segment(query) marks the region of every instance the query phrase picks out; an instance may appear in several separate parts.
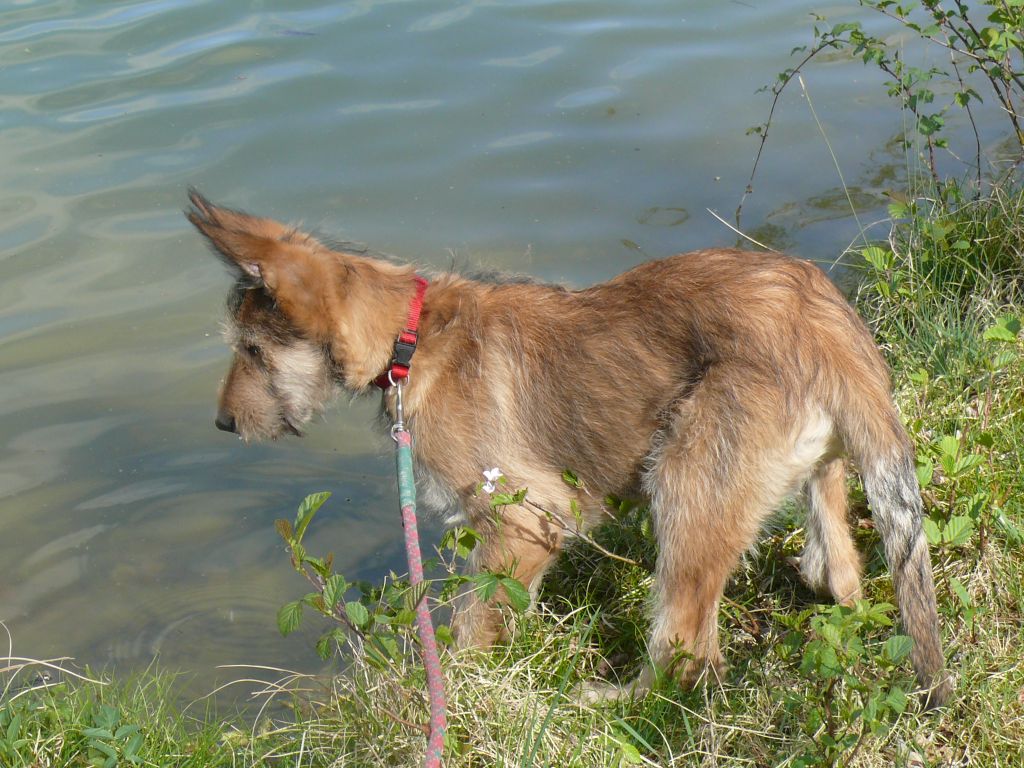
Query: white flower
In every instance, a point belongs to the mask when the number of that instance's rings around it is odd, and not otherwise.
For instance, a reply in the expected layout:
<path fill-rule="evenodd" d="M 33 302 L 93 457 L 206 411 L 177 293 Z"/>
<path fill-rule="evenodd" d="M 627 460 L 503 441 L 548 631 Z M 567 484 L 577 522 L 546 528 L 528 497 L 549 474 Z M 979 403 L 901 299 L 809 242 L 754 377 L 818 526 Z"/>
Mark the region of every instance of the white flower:
<path fill-rule="evenodd" d="M 496 467 L 490 470 L 484 470 L 483 475 L 486 481 L 481 486 L 483 491 L 489 494 L 494 493 L 497 487 L 497 483 L 503 478 L 502 471 Z"/>

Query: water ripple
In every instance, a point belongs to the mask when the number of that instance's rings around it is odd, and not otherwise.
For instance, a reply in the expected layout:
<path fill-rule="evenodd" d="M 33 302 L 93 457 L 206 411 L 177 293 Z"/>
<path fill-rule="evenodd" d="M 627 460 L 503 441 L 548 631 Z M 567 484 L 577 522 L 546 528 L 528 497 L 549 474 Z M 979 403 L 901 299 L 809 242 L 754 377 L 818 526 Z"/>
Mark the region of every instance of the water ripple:
<path fill-rule="evenodd" d="M 523 67 L 534 67 L 545 63 L 562 54 L 565 50 L 563 46 L 549 46 L 530 53 L 512 57 L 486 59 L 483 64 L 489 66 L 518 68 Z"/>
<path fill-rule="evenodd" d="M 368 114 L 384 112 L 403 112 L 425 110 L 441 106 L 444 102 L 439 99 L 419 99 L 415 100 L 355 104 L 337 109 L 337 114 L 347 115 L 360 114 Z"/>
<path fill-rule="evenodd" d="M 78 35 L 85 33 L 127 27 L 161 12 L 191 5 L 190 0 L 151 0 L 150 2 L 132 3 L 121 3 L 108 10 L 90 16 L 77 13 L 66 16 L 30 22 L 0 33 L 0 42 L 28 43 L 37 38 L 48 37 L 60 32 L 70 31 Z M 38 16 L 38 11 L 34 10 L 31 15 Z"/>
<path fill-rule="evenodd" d="M 499 149 L 504 149 L 524 146 L 541 142 L 553 138 L 555 134 L 549 131 L 530 131 L 509 136 L 490 142 L 488 148 Z"/>

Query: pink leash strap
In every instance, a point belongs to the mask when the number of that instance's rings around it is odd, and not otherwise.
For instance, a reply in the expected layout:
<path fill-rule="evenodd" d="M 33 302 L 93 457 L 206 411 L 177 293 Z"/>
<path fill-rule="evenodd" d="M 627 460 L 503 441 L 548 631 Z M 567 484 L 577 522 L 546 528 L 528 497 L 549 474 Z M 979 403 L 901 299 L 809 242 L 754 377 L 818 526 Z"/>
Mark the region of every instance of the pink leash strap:
<path fill-rule="evenodd" d="M 396 460 L 400 501 L 410 581 L 414 589 L 424 580 L 416 517 L 416 499 L 412 455 L 412 435 L 405 429 L 401 404 L 402 394 L 402 381 L 396 383 L 397 417 L 391 432 L 396 444 Z M 446 704 L 443 674 L 431 618 L 424 593 L 416 608 L 416 620 L 427 681 L 430 711 L 430 731 L 424 763 L 425 768 L 438 768 L 441 764 L 446 728 Z"/>

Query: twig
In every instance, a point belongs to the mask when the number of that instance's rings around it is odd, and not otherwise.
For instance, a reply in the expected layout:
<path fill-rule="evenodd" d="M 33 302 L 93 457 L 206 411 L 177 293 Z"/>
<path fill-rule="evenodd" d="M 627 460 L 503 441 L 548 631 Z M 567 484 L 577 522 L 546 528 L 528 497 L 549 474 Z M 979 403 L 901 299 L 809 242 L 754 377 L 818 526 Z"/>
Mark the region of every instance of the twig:
<path fill-rule="evenodd" d="M 539 518 L 542 514 L 545 520 L 556 522 L 564 533 L 580 538 L 606 556 L 631 565 L 642 567 L 642 564 L 630 558 L 620 555 L 609 550 L 600 544 L 589 535 L 577 527 L 573 528 L 562 522 L 560 518 L 542 506 L 527 498 L 523 498 L 523 507 L 530 508 Z M 609 516 L 614 517 L 609 511 Z"/>
<path fill-rule="evenodd" d="M 430 731 L 429 725 L 425 724 L 416 723 L 403 718 L 382 704 L 379 704 L 380 708 L 386 715 L 399 724 L 404 725 L 424 734 L 429 737 Z"/>
<path fill-rule="evenodd" d="M 832 40 L 823 41 L 817 45 L 793 68 L 784 73 L 784 81 L 772 88 L 774 96 L 769 111 L 768 117 L 760 131 L 761 139 L 755 158 L 747 185 L 737 207 L 734 215 L 737 226 L 739 227 L 742 208 L 748 195 L 753 192 L 753 183 L 767 139 L 776 107 L 783 91 L 788 84 L 802 69 L 811 59 L 827 47 L 835 47 L 836 43 Z"/>

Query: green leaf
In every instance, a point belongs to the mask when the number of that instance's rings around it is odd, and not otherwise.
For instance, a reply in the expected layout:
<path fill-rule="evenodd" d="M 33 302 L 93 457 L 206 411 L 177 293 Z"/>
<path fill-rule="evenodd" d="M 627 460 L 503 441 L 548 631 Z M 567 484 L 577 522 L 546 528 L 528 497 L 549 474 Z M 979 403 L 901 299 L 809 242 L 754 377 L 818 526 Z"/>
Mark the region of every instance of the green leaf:
<path fill-rule="evenodd" d="M 996 511 L 995 520 L 998 525 L 1010 542 L 1018 546 L 1024 543 L 1024 532 L 1000 510 Z"/>
<path fill-rule="evenodd" d="M 950 585 L 954 593 L 965 608 L 969 608 L 973 607 L 973 601 L 963 585 L 956 577 L 950 577 Z"/>
<path fill-rule="evenodd" d="M 1016 341 L 1021 328 L 1021 323 L 1020 319 L 1012 315 L 1008 315 L 998 319 L 995 323 L 986 329 L 983 334 L 984 340 L 992 340 L 1012 343 Z"/>
<path fill-rule="evenodd" d="M 144 741 L 143 733 L 139 732 L 133 735 L 123 747 L 123 752 L 125 757 L 134 764 L 138 764 L 144 761 L 137 755 L 143 745 Z"/>
<path fill-rule="evenodd" d="M 82 734 L 90 739 L 105 740 L 113 740 L 113 734 L 110 729 L 92 727 L 94 728 L 86 728 L 82 729 Z"/>
<path fill-rule="evenodd" d="M 105 765 L 109 765 L 111 759 L 116 761 L 117 757 L 116 749 L 103 741 L 95 740 L 89 743 L 90 748 L 100 752 L 107 756 L 108 760 L 103 763 Z M 111 736 L 107 738 L 113 738 Z"/>
<path fill-rule="evenodd" d="M 582 481 L 574 471 L 567 469 L 562 471 L 562 480 L 572 488 L 581 489 L 585 486 Z"/>
<path fill-rule="evenodd" d="M 979 491 L 971 496 L 968 500 L 967 505 L 967 513 L 970 518 L 975 521 L 979 520 L 986 509 L 990 501 L 990 497 L 988 493 L 984 491 Z"/>
<path fill-rule="evenodd" d="M 485 602 L 489 601 L 496 595 L 499 584 L 498 576 L 492 573 L 484 572 L 471 577 L 471 581 L 476 585 L 476 590 L 480 599 Z"/>
<path fill-rule="evenodd" d="M 885 658 L 895 664 L 900 662 L 909 655 L 913 647 L 913 642 L 910 637 L 902 635 L 893 635 L 887 639 L 883 646 L 883 654 Z"/>
<path fill-rule="evenodd" d="M 112 732 L 117 725 L 120 719 L 120 713 L 117 708 L 109 705 L 103 705 L 94 713 L 93 718 L 94 725 L 100 728 L 104 728 Z"/>
<path fill-rule="evenodd" d="M 836 649 L 832 647 L 825 647 L 821 651 L 817 659 L 817 666 L 819 674 L 826 678 L 833 678 L 841 675 L 843 671 L 843 666 L 839 662 Z"/>
<path fill-rule="evenodd" d="M 780 642 L 774 644 L 774 649 L 776 654 L 780 659 L 785 660 L 790 658 L 803 646 L 803 639 L 798 633 L 792 632 L 788 632 L 783 637 Z"/>
<path fill-rule="evenodd" d="M 886 698 L 886 703 L 890 710 L 898 714 L 902 714 L 906 709 L 908 703 L 908 699 L 905 692 L 901 688 L 894 686 L 889 692 Z"/>
<path fill-rule="evenodd" d="M 399 657 L 397 642 L 393 636 L 376 633 L 368 636 L 368 641 L 365 647 L 368 661 L 379 669 L 386 669 L 392 660 Z"/>
<path fill-rule="evenodd" d="M 305 532 L 314 515 L 327 500 L 331 497 L 331 492 L 320 492 L 312 494 L 306 496 L 298 508 L 295 525 L 295 540 L 301 542 Z"/>
<path fill-rule="evenodd" d="M 442 536 L 440 544 L 441 549 L 453 550 L 457 557 L 465 559 L 482 539 L 481 535 L 473 528 L 466 526 L 457 526 L 447 530 Z"/>
<path fill-rule="evenodd" d="M 942 540 L 941 532 L 936 522 L 931 517 L 926 517 L 922 519 L 922 528 L 930 545 L 938 545 Z"/>
<path fill-rule="evenodd" d="M 1017 352 L 1012 348 L 1003 348 L 998 351 L 990 358 L 989 363 L 991 370 L 995 371 L 999 371 L 1008 366 L 1017 358 Z"/>
<path fill-rule="evenodd" d="M 891 250 L 881 248 L 877 246 L 871 246 L 864 248 L 861 252 L 863 257 L 876 272 L 887 272 L 893 265 L 893 255 Z"/>
<path fill-rule="evenodd" d="M 138 725 L 130 724 L 124 724 L 115 731 L 114 736 L 115 740 L 122 741 L 126 739 L 129 736 L 139 731 L 140 729 Z"/>
<path fill-rule="evenodd" d="M 944 119 L 938 114 L 932 115 L 920 115 L 917 126 L 919 133 L 925 136 L 932 136 L 943 128 L 944 124 Z M 931 91 L 925 91 L 921 94 L 931 94 Z M 931 101 L 931 99 L 921 99 L 924 101 Z"/>
<path fill-rule="evenodd" d="M 962 546 L 969 540 L 974 530 L 974 524 L 970 517 L 964 516 L 952 516 L 944 528 L 942 534 L 942 540 L 952 546 Z"/>
<path fill-rule="evenodd" d="M 528 589 L 518 580 L 512 577 L 505 576 L 501 578 L 501 585 L 504 589 L 510 604 L 516 612 L 523 612 L 529 607 L 531 600 Z"/>
<path fill-rule="evenodd" d="M 888 211 L 890 218 L 895 219 L 901 219 L 907 216 L 909 212 L 909 206 L 903 202 L 894 202 L 889 204 Z"/>
<path fill-rule="evenodd" d="M 609 734 L 610 738 L 618 748 L 619 752 L 619 764 L 639 764 L 643 762 L 642 756 L 636 746 L 632 744 L 626 735 L 622 733 L 617 729 L 613 728 Z"/>
<path fill-rule="evenodd" d="M 955 458 L 959 454 L 960 448 L 959 440 L 955 437 L 946 435 L 941 437 L 938 444 L 940 455 L 947 456 Z"/>
<path fill-rule="evenodd" d="M 493 493 L 490 497 L 490 505 L 493 510 L 500 507 L 513 505 L 522 503 L 527 494 L 527 488 L 517 490 L 513 493 Z"/>
<path fill-rule="evenodd" d="M 334 574 L 326 579 L 323 590 L 323 601 L 328 610 L 333 611 L 334 607 L 339 603 L 348 588 L 346 581 L 342 575 L 338 574 Z"/>
<path fill-rule="evenodd" d="M 998 325 L 993 325 L 986 329 L 983 334 L 984 340 L 994 340 L 1006 342 L 1012 342 L 1016 341 L 1016 335 L 1011 332 L 1006 328 Z"/>
<path fill-rule="evenodd" d="M 449 647 L 453 646 L 455 642 L 455 638 L 451 629 L 448 625 L 440 624 L 435 628 L 435 635 L 438 641 L 443 645 Z"/>
<path fill-rule="evenodd" d="M 21 728 L 22 719 L 20 714 L 16 714 L 12 719 L 8 725 L 6 736 L 8 742 L 12 743 L 18 740 Z"/>
<path fill-rule="evenodd" d="M 333 639 L 330 632 L 329 632 L 322 635 L 317 641 L 315 648 L 318 655 L 322 660 L 327 661 L 330 657 L 333 651 Z"/>
<path fill-rule="evenodd" d="M 928 457 L 917 457 L 916 475 L 920 486 L 924 487 L 931 484 L 934 473 L 934 464 Z"/>
<path fill-rule="evenodd" d="M 818 630 L 818 634 L 831 645 L 837 648 L 841 646 L 842 640 L 840 630 L 835 624 L 827 623 L 821 626 Z"/>
<path fill-rule="evenodd" d="M 887 602 L 870 603 L 866 611 L 866 617 L 872 625 L 884 627 L 892 626 L 893 622 L 891 617 L 895 610 L 895 606 Z"/>
<path fill-rule="evenodd" d="M 955 461 L 953 475 L 959 476 L 966 472 L 975 468 L 983 463 L 984 457 L 978 454 L 971 453 L 960 457 Z"/>
<path fill-rule="evenodd" d="M 410 586 L 404 596 L 404 604 L 407 609 L 411 611 L 417 610 L 419 603 L 423 600 L 429 589 L 429 582 L 423 581 L 418 584 Z"/>
<path fill-rule="evenodd" d="M 576 524 L 578 530 L 582 530 L 584 527 L 584 522 L 581 507 L 576 499 L 570 499 L 570 511 Z"/>
<path fill-rule="evenodd" d="M 956 473 L 956 460 L 954 456 L 946 454 L 940 455 L 940 464 L 945 474 L 950 477 L 955 477 Z"/>
<path fill-rule="evenodd" d="M 303 562 L 309 565 L 320 576 L 326 579 L 329 575 L 329 570 L 327 565 L 323 559 L 314 557 L 305 557 Z"/>
<path fill-rule="evenodd" d="M 416 613 L 414 610 L 407 608 L 402 608 L 396 612 L 391 621 L 392 625 L 401 626 L 410 626 L 416 621 Z"/>
<path fill-rule="evenodd" d="M 623 763 L 635 765 L 643 763 L 643 759 L 638 749 L 633 744 L 626 742 L 619 742 L 619 746 L 621 751 L 621 759 Z"/>
<path fill-rule="evenodd" d="M 302 605 L 301 601 L 294 601 L 285 604 L 279 611 L 277 617 L 278 628 L 282 635 L 286 636 L 296 630 L 300 626 L 302 615 Z"/>
<path fill-rule="evenodd" d="M 350 621 L 358 628 L 363 628 L 369 623 L 370 617 L 369 611 L 364 604 L 358 601 L 350 601 L 345 603 L 345 612 Z"/>

